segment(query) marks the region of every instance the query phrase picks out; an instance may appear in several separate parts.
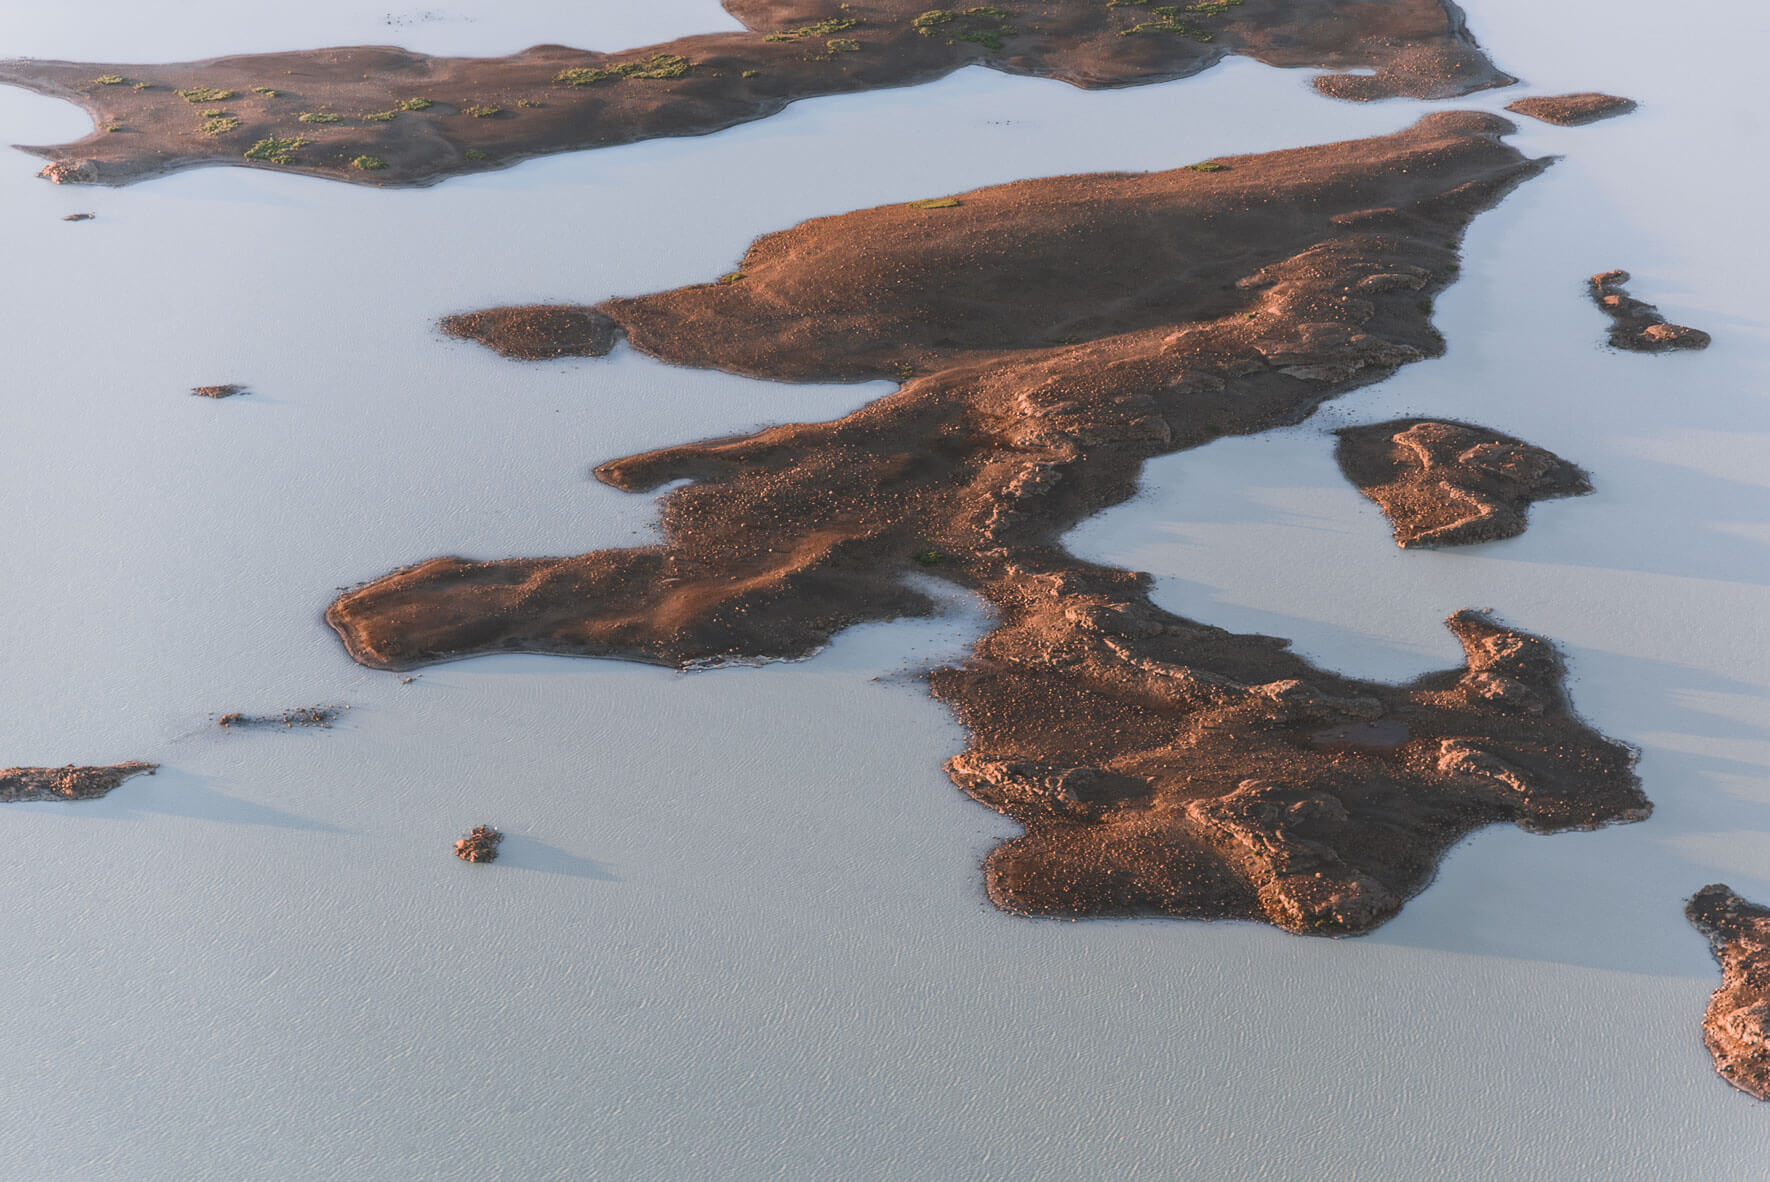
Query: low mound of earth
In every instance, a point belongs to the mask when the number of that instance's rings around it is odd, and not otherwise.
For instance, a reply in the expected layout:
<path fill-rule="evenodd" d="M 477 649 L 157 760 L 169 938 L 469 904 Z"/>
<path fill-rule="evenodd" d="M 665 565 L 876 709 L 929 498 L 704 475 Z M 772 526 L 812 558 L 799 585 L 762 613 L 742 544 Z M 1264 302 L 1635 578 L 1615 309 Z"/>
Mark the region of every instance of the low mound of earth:
<path fill-rule="evenodd" d="M 156 773 L 158 764 L 131 761 L 109 766 L 17 767 L 0 770 L 0 803 L 96 799 L 104 796 L 135 775 Z"/>
<path fill-rule="evenodd" d="M 1637 106 L 1634 100 L 1596 92 L 1582 92 L 1556 96 L 1535 96 L 1519 100 L 1508 105 L 1506 110 L 1525 115 L 1541 121 L 1564 126 L 1581 125 L 1633 112 Z"/>
<path fill-rule="evenodd" d="M 225 729 L 298 728 L 316 728 L 329 729 L 349 706 L 312 706 L 289 709 L 273 715 L 248 715 L 241 712 L 230 712 L 219 717 L 218 724 Z"/>
<path fill-rule="evenodd" d="M 1451 0 L 1220 0 L 1173 6 L 1090 0 L 929 9 L 925 0 L 725 0 L 746 31 L 708 34 L 610 55 L 550 45 L 502 58 L 438 58 L 387 47 L 357 47 L 237 56 L 162 66 L 23 60 L 0 61 L 0 80 L 80 103 L 101 130 L 73 144 L 26 148 L 53 161 L 41 174 L 58 182 L 121 184 L 196 164 L 250 164 L 369 184 L 420 184 L 541 154 L 705 133 L 774 114 L 796 99 L 917 84 L 974 64 L 1093 88 L 1157 82 L 1194 74 L 1233 54 L 1276 65 L 1333 69 L 1315 83 L 1325 93 L 1348 99 L 1444 98 L 1514 82 L 1484 58 Z"/>
<path fill-rule="evenodd" d="M 1463 423 L 1423 419 L 1405 419 L 1339 430 L 1336 456 L 1345 476 L 1381 508 L 1390 521 L 1397 544 L 1403 547 L 1469 544 L 1515 536 L 1526 530 L 1528 507 L 1533 501 L 1591 493 L 1591 486 L 1583 470 L 1545 450 L 1489 429 Z"/>
<path fill-rule="evenodd" d="M 814 220 L 756 241 L 737 278 L 599 305 L 636 347 L 665 361 L 787 381 L 901 378 L 900 390 L 834 422 L 789 425 L 612 460 L 596 469 L 602 481 L 636 493 L 687 480 L 663 501 L 663 544 L 570 557 L 484 561 L 435 557 L 339 596 L 326 615 L 358 662 L 393 669 L 511 649 L 686 665 L 809 655 L 848 625 L 933 611 L 905 574 L 931 574 L 977 593 L 996 621 L 962 665 L 933 673 L 932 687 L 970 734 L 949 772 L 963 789 L 1026 828 L 987 859 L 990 897 L 1012 911 L 1069 916 L 1139 914 L 1260 919 L 1300 933 L 1358 933 L 1379 924 L 1428 881 L 1442 851 L 1476 826 L 1508 821 L 1543 831 L 1638 819 L 1648 812 L 1626 749 L 1590 731 L 1570 711 L 1550 645 L 1470 612 L 1451 619 L 1468 664 L 1400 687 L 1343 678 L 1287 653 L 1285 641 L 1198 625 L 1153 606 L 1147 577 L 1077 561 L 1058 542 L 1079 521 L 1133 494 L 1145 459 L 1302 419 L 1324 400 L 1443 349 L 1425 309 L 1448 280 L 1465 223 L 1543 166 L 1502 143 L 1507 121 L 1479 113 L 1439 113 L 1394 136 L 1217 161 L 1217 169 L 1046 178 L 979 190 L 933 208 L 896 205 Z"/>
<path fill-rule="evenodd" d="M 603 356 L 613 347 L 617 336 L 615 323 L 590 309 L 543 305 L 532 305 L 487 310 L 444 317 L 438 324 L 447 335 L 484 344 L 508 359 L 541 360 L 567 356 Z"/>
<path fill-rule="evenodd" d="M 1707 938 L 1724 974 L 1722 984 L 1712 995 L 1703 1020 L 1705 1042 L 1712 1055 L 1718 1072 L 1733 1085 L 1761 1100 L 1770 1100 L 1770 908 L 1748 903 L 1722 884 L 1705 886 L 1687 903 L 1686 916 Z"/>
<path fill-rule="evenodd" d="M 1622 285 L 1630 281 L 1629 272 L 1622 270 L 1611 270 L 1593 276 L 1588 283 L 1594 301 L 1613 320 L 1608 341 L 1613 347 L 1629 351 L 1650 353 L 1706 348 L 1711 342 L 1710 334 L 1701 330 L 1667 322 L 1655 306 L 1630 296 Z"/>

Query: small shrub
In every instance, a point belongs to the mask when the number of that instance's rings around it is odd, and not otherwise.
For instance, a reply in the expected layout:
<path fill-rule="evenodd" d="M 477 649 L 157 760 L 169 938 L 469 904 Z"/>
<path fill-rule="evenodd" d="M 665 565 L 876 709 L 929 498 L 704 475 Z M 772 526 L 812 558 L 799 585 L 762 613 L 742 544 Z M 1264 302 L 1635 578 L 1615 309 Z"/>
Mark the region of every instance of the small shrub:
<path fill-rule="evenodd" d="M 942 209 L 957 207 L 962 204 L 958 199 L 950 197 L 932 199 L 923 199 L 908 203 L 909 207 L 924 210 Z"/>
<path fill-rule="evenodd" d="M 631 61 L 608 67 L 576 67 L 563 70 L 552 80 L 557 84 L 578 87 L 587 86 L 618 79 L 666 80 L 681 77 L 689 71 L 691 64 L 686 58 L 660 52 L 643 61 Z"/>
<path fill-rule="evenodd" d="M 332 124 L 340 122 L 342 117 L 336 114 L 328 112 L 304 112 L 297 116 L 300 122 L 311 124 Z"/>
<path fill-rule="evenodd" d="M 237 91 L 219 88 L 194 88 L 186 90 L 175 91 L 190 104 L 211 103 L 227 101 L 237 97 Z"/>
<path fill-rule="evenodd" d="M 733 271 L 720 276 L 717 282 L 721 285 L 730 285 L 743 281 L 746 277 L 745 273 L 741 271 Z"/>
<path fill-rule="evenodd" d="M 387 168 L 386 162 L 380 158 L 372 155 L 359 155 L 351 161 L 352 166 L 360 170 L 369 171 L 377 171 Z"/>
<path fill-rule="evenodd" d="M 465 149 L 464 158 L 470 161 L 482 161 L 488 159 L 487 154 L 483 151 L 476 148 Z"/>
<path fill-rule="evenodd" d="M 230 116 L 220 115 L 207 119 L 201 126 L 202 133 L 208 136 L 219 136 L 239 128 L 239 119 Z"/>
<path fill-rule="evenodd" d="M 1184 166 L 1190 170 L 1203 173 L 1213 173 L 1227 170 L 1227 166 L 1220 163 L 1207 161 Z"/>
<path fill-rule="evenodd" d="M 139 91 L 143 91 L 150 88 L 151 84 L 144 81 L 142 82 L 133 83 L 132 89 Z"/>
<path fill-rule="evenodd" d="M 108 74 L 97 77 L 93 80 L 97 85 L 106 86 L 122 84 L 126 81 L 122 76 L 112 74 Z"/>
<path fill-rule="evenodd" d="M 753 69 L 747 69 L 742 71 L 740 77 L 744 79 L 752 79 L 759 76 L 760 71 Z"/>
<path fill-rule="evenodd" d="M 281 165 L 289 165 L 295 162 L 295 154 L 302 148 L 309 145 L 309 141 L 297 137 L 285 138 L 272 136 L 262 139 L 243 152 L 246 159 L 268 162 Z"/>
<path fill-rule="evenodd" d="M 533 99 L 518 99 L 515 105 L 521 108 L 537 108 L 542 105 Z"/>
<path fill-rule="evenodd" d="M 951 43 L 966 42 L 977 44 L 992 50 L 999 50 L 1002 46 L 1002 39 L 1017 32 L 1005 22 L 1014 15 L 1008 10 L 993 6 L 980 6 L 957 10 L 929 10 L 914 18 L 910 24 L 921 36 L 945 35 Z"/>
<path fill-rule="evenodd" d="M 945 560 L 944 552 L 934 548 L 929 548 L 918 552 L 913 557 L 918 564 L 929 567 L 939 565 Z"/>
<path fill-rule="evenodd" d="M 839 39 L 828 40 L 825 45 L 830 53 L 858 52 L 861 48 L 861 43 L 852 39 Z"/>
<path fill-rule="evenodd" d="M 365 121 L 382 122 L 392 121 L 400 112 L 395 110 L 360 114 L 358 118 Z"/>
<path fill-rule="evenodd" d="M 480 105 L 472 105 L 462 108 L 463 113 L 476 118 L 491 118 L 502 114 L 502 108 L 494 104 L 482 104 Z"/>
<path fill-rule="evenodd" d="M 401 101 L 398 105 L 399 109 L 407 111 L 420 111 L 428 109 L 434 105 L 430 99 L 419 97 L 414 97 Z"/>
<path fill-rule="evenodd" d="M 252 92 L 256 93 L 267 98 L 275 98 L 281 96 L 281 92 L 269 87 L 258 86 L 251 88 Z"/>

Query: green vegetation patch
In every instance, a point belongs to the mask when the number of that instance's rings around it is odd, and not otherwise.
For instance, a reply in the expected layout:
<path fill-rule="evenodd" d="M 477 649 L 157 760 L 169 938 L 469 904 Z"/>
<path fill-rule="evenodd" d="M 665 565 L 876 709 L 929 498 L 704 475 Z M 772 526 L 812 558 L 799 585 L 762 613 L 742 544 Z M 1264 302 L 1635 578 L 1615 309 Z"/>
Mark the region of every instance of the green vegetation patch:
<path fill-rule="evenodd" d="M 398 108 L 405 111 L 420 111 L 428 109 L 434 104 L 428 98 L 414 97 L 402 101 L 398 104 Z"/>
<path fill-rule="evenodd" d="M 93 81 L 98 85 L 106 86 L 123 84 L 126 79 L 120 75 L 108 74 L 97 77 Z"/>
<path fill-rule="evenodd" d="M 144 81 L 133 83 L 132 88 L 137 91 L 142 91 L 150 88 L 151 84 Z"/>
<path fill-rule="evenodd" d="M 282 165 L 294 164 L 296 152 L 308 145 L 310 141 L 297 137 L 284 138 L 272 136 L 260 140 L 242 154 L 247 159 L 267 162 Z"/>
<path fill-rule="evenodd" d="M 333 124 L 341 121 L 342 116 L 328 112 L 304 112 L 298 115 L 298 120 L 303 123 L 314 124 Z"/>
<path fill-rule="evenodd" d="M 624 62 L 614 66 L 597 68 L 577 67 L 563 70 L 553 79 L 556 84 L 578 87 L 587 86 L 618 79 L 666 80 L 683 77 L 691 68 L 691 63 L 685 57 L 659 52 L 644 60 Z"/>
<path fill-rule="evenodd" d="M 1009 10 L 992 5 L 950 10 L 939 9 L 927 11 L 912 19 L 912 27 L 923 36 L 945 36 L 950 43 L 963 42 L 975 43 L 991 50 L 1001 50 L 1003 38 L 1018 32 L 1006 23 L 1014 14 Z"/>
<path fill-rule="evenodd" d="M 257 86 L 251 88 L 252 92 L 268 98 L 273 98 L 280 97 L 282 92 L 269 87 Z"/>
<path fill-rule="evenodd" d="M 1217 162 L 1205 161 L 1184 166 L 1190 170 L 1203 173 L 1214 173 L 1228 170 L 1228 166 Z"/>
<path fill-rule="evenodd" d="M 764 41 L 794 43 L 810 38 L 826 36 L 853 28 L 859 23 L 856 19 L 844 18 L 830 18 L 815 23 L 799 26 L 778 32 L 766 35 Z"/>
<path fill-rule="evenodd" d="M 1171 33 L 1206 43 L 1214 39 L 1209 31 L 1195 24 L 1188 23 L 1183 17 L 1217 17 L 1242 4 L 1245 0 L 1204 0 L 1202 2 L 1185 5 L 1150 6 L 1148 10 L 1159 19 L 1141 22 L 1120 31 L 1122 36 L 1161 32 Z M 1148 0 L 1109 0 L 1108 7 L 1127 6 L 1144 6 Z"/>
<path fill-rule="evenodd" d="M 187 90 L 183 89 L 175 91 L 190 104 L 228 101 L 237 97 L 237 91 L 219 88 L 194 88 Z"/>
<path fill-rule="evenodd" d="M 958 207 L 962 204 L 958 199 L 950 197 L 917 200 L 907 203 L 912 208 L 926 210 L 942 209 Z"/>
<path fill-rule="evenodd" d="M 358 169 L 368 171 L 378 171 L 386 168 L 388 164 L 382 159 L 372 155 L 359 155 L 351 161 L 352 166 Z"/>
<path fill-rule="evenodd" d="M 358 118 L 365 121 L 380 122 L 388 122 L 396 118 L 400 112 L 395 110 L 359 114 Z"/>
<path fill-rule="evenodd" d="M 734 271 L 725 274 L 719 277 L 718 282 L 721 285 L 731 285 L 743 281 L 746 277 L 745 273 L 741 271 Z"/>
<path fill-rule="evenodd" d="M 488 159 L 488 155 L 483 151 L 476 148 L 469 148 L 464 151 L 464 158 L 470 161 L 482 161 Z"/>
<path fill-rule="evenodd" d="M 826 41 L 826 48 L 831 53 L 858 52 L 861 48 L 861 43 L 857 40 L 841 38 Z"/>
<path fill-rule="evenodd" d="M 915 561 L 920 565 L 930 567 L 939 565 L 944 562 L 945 556 L 943 552 L 934 548 L 929 548 L 918 552 L 913 556 Z"/>
<path fill-rule="evenodd" d="M 234 117 L 219 113 L 212 117 L 207 119 L 201 126 L 202 133 L 209 136 L 219 136 L 235 130 L 239 127 L 240 121 Z"/>
<path fill-rule="evenodd" d="M 503 107 L 493 104 L 477 104 L 462 108 L 463 113 L 476 118 L 493 118 L 503 113 Z"/>
<path fill-rule="evenodd" d="M 741 72 L 740 77 L 744 79 L 752 79 L 760 75 L 760 71 L 753 69 L 746 69 Z"/>

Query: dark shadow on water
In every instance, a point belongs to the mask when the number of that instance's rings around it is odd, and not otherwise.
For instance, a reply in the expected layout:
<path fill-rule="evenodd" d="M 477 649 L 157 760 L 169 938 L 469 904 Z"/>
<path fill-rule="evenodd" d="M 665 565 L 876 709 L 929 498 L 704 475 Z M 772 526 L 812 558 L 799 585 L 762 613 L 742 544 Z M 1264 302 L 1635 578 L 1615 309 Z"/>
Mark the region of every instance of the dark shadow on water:
<path fill-rule="evenodd" d="M 7 806 L 62 813 L 74 820 L 97 818 L 124 820 L 155 814 L 228 824 L 264 826 L 305 832 L 343 834 L 350 830 L 215 790 L 210 779 L 175 767 L 162 766 L 156 774 L 133 777 L 100 800 L 65 802 L 37 802 Z"/>
<path fill-rule="evenodd" d="M 506 832 L 498 851 L 497 867 L 564 875 L 597 881 L 618 882 L 623 881 L 604 864 L 568 852 L 558 847 L 519 833 Z"/>

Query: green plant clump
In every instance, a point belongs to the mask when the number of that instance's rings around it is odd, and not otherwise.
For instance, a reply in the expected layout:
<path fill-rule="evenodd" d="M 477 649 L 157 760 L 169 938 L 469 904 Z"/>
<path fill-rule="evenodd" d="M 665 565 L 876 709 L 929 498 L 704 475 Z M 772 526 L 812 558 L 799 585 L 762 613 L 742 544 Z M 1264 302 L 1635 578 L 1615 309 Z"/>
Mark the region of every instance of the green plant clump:
<path fill-rule="evenodd" d="M 1227 166 L 1220 163 L 1207 161 L 1184 166 L 1190 170 L 1203 173 L 1213 173 L 1227 170 Z"/>
<path fill-rule="evenodd" d="M 856 19 L 843 18 L 830 18 L 821 21 L 769 34 L 764 39 L 769 42 L 779 42 L 791 43 L 818 36 L 825 36 L 853 28 L 858 23 Z"/>
<path fill-rule="evenodd" d="M 667 80 L 681 77 L 690 71 L 691 64 L 686 58 L 660 52 L 643 61 L 629 61 L 614 66 L 597 68 L 577 67 L 563 70 L 553 78 L 556 84 L 580 87 L 617 79 Z"/>
<path fill-rule="evenodd" d="M 396 110 L 360 114 L 358 118 L 365 121 L 384 122 L 392 121 L 400 112 Z"/>
<path fill-rule="evenodd" d="M 926 210 L 941 209 L 957 207 L 962 204 L 958 199 L 950 197 L 916 200 L 907 204 L 912 208 Z"/>
<path fill-rule="evenodd" d="M 384 169 L 388 166 L 385 161 L 378 157 L 371 155 L 359 155 L 351 161 L 352 166 L 358 169 L 368 171 L 375 171 Z"/>
<path fill-rule="evenodd" d="M 730 285 L 743 281 L 746 277 L 745 273 L 741 271 L 733 271 L 720 276 L 717 282 L 721 285 Z"/>
<path fill-rule="evenodd" d="M 253 92 L 268 98 L 273 98 L 280 97 L 281 92 L 269 87 L 259 86 L 250 88 Z"/>
<path fill-rule="evenodd" d="M 260 140 L 244 152 L 245 159 L 261 161 L 282 165 L 294 164 L 296 152 L 309 144 L 308 140 L 296 137 L 286 138 L 272 136 Z"/>
<path fill-rule="evenodd" d="M 138 91 L 142 91 L 150 88 L 151 84 L 144 81 L 133 83 L 132 89 Z"/>
<path fill-rule="evenodd" d="M 190 103 L 210 103 L 226 101 L 237 97 L 237 93 L 232 90 L 217 88 L 195 88 L 186 90 L 179 90 L 175 92 Z"/>
<path fill-rule="evenodd" d="M 96 84 L 105 86 L 122 84 L 126 80 L 121 76 L 112 74 L 108 74 L 97 77 L 93 80 Z"/>
<path fill-rule="evenodd" d="M 935 566 L 941 564 L 945 558 L 943 552 L 934 548 L 929 548 L 918 552 L 913 557 L 918 564 L 925 566 Z"/>
<path fill-rule="evenodd" d="M 218 113 L 215 117 L 208 118 L 201 126 L 202 133 L 209 136 L 219 136 L 239 128 L 239 122 L 237 118 Z"/>
<path fill-rule="evenodd" d="M 464 158 L 471 161 L 482 161 L 488 159 L 487 153 L 476 148 L 469 148 L 464 151 Z"/>
<path fill-rule="evenodd" d="M 401 101 L 398 105 L 399 109 L 407 111 L 423 111 L 434 105 L 430 99 L 419 97 L 414 97 Z"/>
<path fill-rule="evenodd" d="M 759 76 L 760 71 L 753 69 L 746 69 L 741 72 L 740 77 L 744 79 L 752 79 Z"/>
<path fill-rule="evenodd" d="M 1169 5 L 1153 7 L 1149 10 L 1160 18 L 1154 21 L 1142 22 L 1120 31 L 1122 36 L 1153 32 L 1170 32 L 1201 42 L 1212 41 L 1212 34 L 1206 30 L 1182 20 L 1183 16 L 1213 17 L 1222 15 L 1232 8 L 1241 4 L 1244 0 L 1204 0 L 1190 5 Z M 1141 4 L 1145 0 L 1124 0 L 1125 3 Z"/>
<path fill-rule="evenodd" d="M 858 52 L 861 48 L 861 43 L 856 40 L 843 38 L 826 41 L 827 50 L 832 53 Z"/>
<path fill-rule="evenodd" d="M 491 118 L 502 114 L 502 107 L 494 104 L 481 104 L 479 105 L 472 105 L 462 108 L 463 113 L 476 118 Z"/>
<path fill-rule="evenodd" d="M 1000 50 L 1003 37 L 1013 35 L 1017 30 L 1005 23 L 1014 15 L 1011 11 L 995 6 L 980 6 L 957 10 L 929 10 L 914 18 L 910 24 L 923 36 L 945 35 L 953 42 L 971 42 L 992 50 Z"/>
<path fill-rule="evenodd" d="M 328 112 L 304 112 L 297 117 L 300 122 L 311 124 L 331 124 L 341 122 L 342 116 Z"/>

